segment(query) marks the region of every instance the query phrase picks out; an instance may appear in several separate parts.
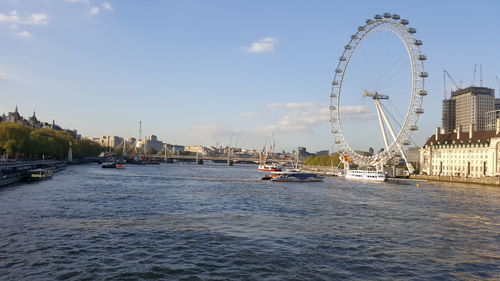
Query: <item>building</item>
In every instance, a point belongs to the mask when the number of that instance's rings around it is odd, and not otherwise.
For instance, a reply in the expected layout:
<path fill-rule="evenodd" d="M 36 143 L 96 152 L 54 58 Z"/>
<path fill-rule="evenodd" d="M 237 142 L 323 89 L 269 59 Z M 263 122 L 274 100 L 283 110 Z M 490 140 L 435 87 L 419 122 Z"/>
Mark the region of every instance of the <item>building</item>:
<path fill-rule="evenodd" d="M 210 154 L 211 150 L 209 148 L 202 146 L 196 145 L 198 146 L 184 146 L 184 151 L 186 152 L 197 153 L 202 155 L 206 155 Z"/>
<path fill-rule="evenodd" d="M 496 120 L 496 129 L 487 131 L 474 131 L 472 124 L 467 132 L 464 132 L 460 126 L 453 132 L 445 132 L 439 128 L 436 129 L 436 133 L 428 139 L 424 146 L 420 150 L 420 173 L 428 175 L 441 176 L 466 177 L 473 177 L 496 176 L 500 175 L 500 119 Z"/>
<path fill-rule="evenodd" d="M 317 150 L 316 155 L 320 156 L 318 155 L 329 155 L 329 150 L 320 150 L 322 151 L 318 151 Z"/>
<path fill-rule="evenodd" d="M 145 140 L 145 146 L 146 146 L 148 151 L 153 150 L 158 152 L 163 150 L 164 144 L 163 142 L 158 140 L 156 135 L 150 135 L 152 136 L 147 136 Z"/>
<path fill-rule="evenodd" d="M 111 147 L 115 148 L 119 146 L 123 143 L 123 138 L 122 138 L 118 136 L 101 136 L 98 141 L 99 144 L 104 147 Z"/>
<path fill-rule="evenodd" d="M 455 111 L 456 101 L 452 99 L 444 99 L 442 103 L 442 127 L 445 132 L 453 131 L 455 128 L 455 115 L 456 115 Z"/>
<path fill-rule="evenodd" d="M 460 89 L 452 92 L 450 101 L 447 99 L 443 100 L 442 124 L 445 132 L 451 132 L 459 126 L 461 126 L 464 132 L 468 131 L 471 123 L 474 131 L 482 131 L 486 130 L 486 112 L 495 110 L 495 105 L 496 103 L 494 89 L 483 87 L 469 87 L 464 89 Z"/>
<path fill-rule="evenodd" d="M 485 115 L 486 124 L 485 126 L 485 130 L 495 130 L 496 126 L 496 119 L 500 118 L 500 110 L 496 109 L 496 110 L 486 112 Z"/>
<path fill-rule="evenodd" d="M 52 129 L 58 131 L 64 131 L 71 134 L 77 140 L 81 138 L 81 135 L 77 134 L 77 130 L 65 129 L 55 124 L 55 120 L 52 121 L 52 123 L 42 122 L 37 119 L 35 111 L 34 111 L 32 116 L 26 119 L 22 116 L 20 114 L 16 105 L 14 112 L 8 112 L 8 115 L 3 114 L 0 118 L 0 122 L 13 123 L 24 124 L 22 125 L 28 126 L 34 129 L 38 129 L 47 128 Z"/>

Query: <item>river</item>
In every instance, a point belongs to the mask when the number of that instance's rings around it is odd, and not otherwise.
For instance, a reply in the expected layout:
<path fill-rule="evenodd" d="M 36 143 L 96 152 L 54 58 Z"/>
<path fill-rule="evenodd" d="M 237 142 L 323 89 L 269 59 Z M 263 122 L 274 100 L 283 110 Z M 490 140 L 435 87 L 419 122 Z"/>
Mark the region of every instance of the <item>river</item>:
<path fill-rule="evenodd" d="M 328 178 L 318 183 L 281 183 L 256 180 L 263 175 L 252 165 L 237 165 L 230 167 L 223 165 L 164 164 L 157 166 L 129 166 L 125 169 L 103 169 L 95 164 L 71 166 L 48 181 L 18 184 L 0 188 L 0 280 L 336 280 L 340 279 L 357 280 L 500 280 L 500 187 L 423 182 L 375 183 L 349 181 L 339 178 Z"/>

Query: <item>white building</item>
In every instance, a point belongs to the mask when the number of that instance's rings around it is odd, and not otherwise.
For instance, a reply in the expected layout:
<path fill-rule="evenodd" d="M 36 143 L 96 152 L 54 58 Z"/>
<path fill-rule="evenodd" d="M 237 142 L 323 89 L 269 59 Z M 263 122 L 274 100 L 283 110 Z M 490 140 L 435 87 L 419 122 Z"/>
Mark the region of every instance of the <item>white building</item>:
<path fill-rule="evenodd" d="M 122 144 L 124 139 L 118 136 L 101 136 L 98 141 L 99 144 L 104 147 L 110 147 L 114 148 Z"/>
<path fill-rule="evenodd" d="M 500 119 L 496 120 L 496 130 L 484 131 L 474 131 L 470 124 L 468 132 L 464 132 L 460 126 L 453 132 L 444 132 L 439 128 L 436 129 L 436 134 L 432 136 L 420 150 L 420 156 L 421 174 L 440 176 L 467 177 L 474 177 L 495 176 L 500 175 Z"/>
<path fill-rule="evenodd" d="M 158 152 L 162 151 L 164 147 L 164 143 L 163 142 L 158 140 L 156 135 L 152 135 L 150 136 L 146 136 L 145 140 L 140 140 L 136 142 L 136 147 L 142 149 L 146 148 L 148 151 L 153 150 L 157 151 Z"/>

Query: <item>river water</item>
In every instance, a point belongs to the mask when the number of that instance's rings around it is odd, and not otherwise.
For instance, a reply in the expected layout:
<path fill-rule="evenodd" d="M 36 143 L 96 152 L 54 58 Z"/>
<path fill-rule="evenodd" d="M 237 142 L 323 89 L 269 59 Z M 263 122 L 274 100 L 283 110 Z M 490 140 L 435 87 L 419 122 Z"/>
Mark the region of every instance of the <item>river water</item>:
<path fill-rule="evenodd" d="M 164 164 L 157 166 L 127 166 L 125 170 L 103 169 L 94 164 L 69 167 L 46 181 L 0 188 L 0 280 L 336 280 L 340 279 L 363 280 L 500 280 L 500 187 L 417 182 L 371 183 L 348 181 L 338 178 L 329 178 L 319 183 L 285 183 L 257 181 L 262 175 L 253 165 L 236 165 L 232 167 L 221 165 Z"/>

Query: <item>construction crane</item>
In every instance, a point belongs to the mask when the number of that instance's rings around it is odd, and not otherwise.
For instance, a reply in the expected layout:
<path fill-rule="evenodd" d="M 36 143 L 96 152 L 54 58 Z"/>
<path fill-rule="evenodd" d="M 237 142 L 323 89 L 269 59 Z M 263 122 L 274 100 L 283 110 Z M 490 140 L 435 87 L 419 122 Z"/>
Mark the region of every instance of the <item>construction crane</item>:
<path fill-rule="evenodd" d="M 447 70 L 443 70 L 443 74 L 444 92 L 444 99 L 448 98 L 447 97 L 446 76 L 447 77 L 451 80 L 451 81 L 455 87 L 457 91 L 461 89 L 461 82 L 459 86 L 452 77 Z"/>

